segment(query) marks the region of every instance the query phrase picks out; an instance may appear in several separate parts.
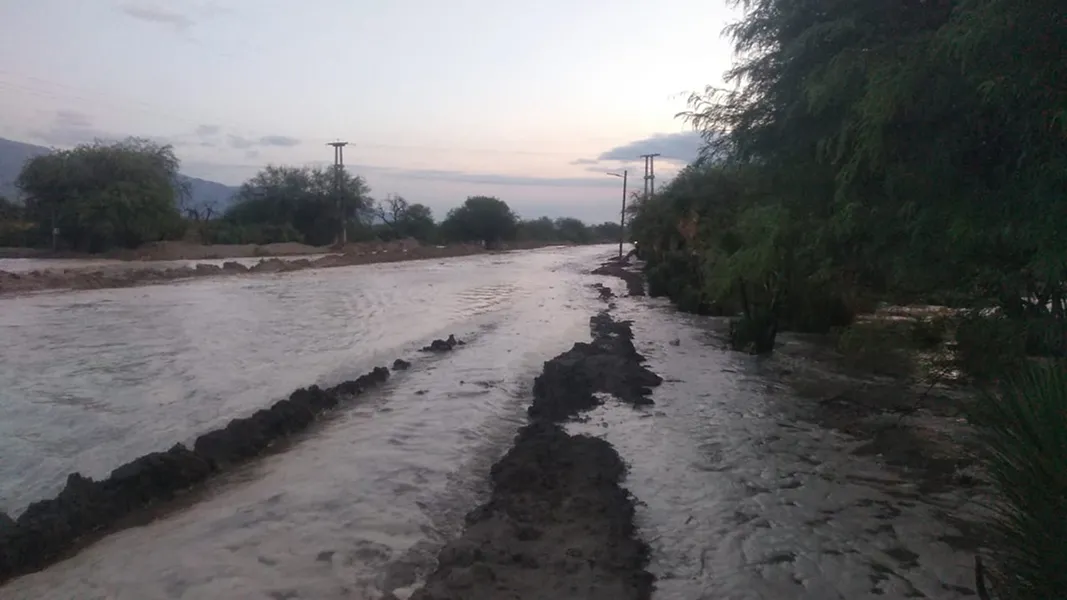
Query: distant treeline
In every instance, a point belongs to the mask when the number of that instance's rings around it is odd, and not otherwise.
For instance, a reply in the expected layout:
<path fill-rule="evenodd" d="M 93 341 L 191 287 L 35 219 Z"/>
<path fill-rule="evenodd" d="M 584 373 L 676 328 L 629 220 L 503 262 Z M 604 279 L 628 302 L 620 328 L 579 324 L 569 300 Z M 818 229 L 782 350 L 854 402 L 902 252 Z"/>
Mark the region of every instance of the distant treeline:
<path fill-rule="evenodd" d="M 579 244 L 619 240 L 620 224 L 607 222 L 593 227 L 573 218 L 522 220 L 498 197 L 470 196 L 438 223 L 429 207 L 392 194 L 375 201 L 363 177 L 332 167 L 268 166 L 242 185 L 232 204 L 223 211 L 212 205 L 193 205 L 188 188 L 177 178 L 180 164 L 171 147 L 132 137 L 119 143 L 95 142 L 33 158 L 23 168 L 16 183 L 26 198 L 21 203 L 0 196 L 0 246 L 51 247 L 53 227 L 57 230 L 56 245 L 61 250 L 96 253 L 121 248 L 134 248 L 153 241 L 180 240 L 210 244 L 262 244 L 278 242 L 299 242 L 315 246 L 331 245 L 339 239 L 343 214 L 348 242 L 413 238 L 425 243 L 481 242 L 490 245 L 513 240 L 571 243 Z"/>

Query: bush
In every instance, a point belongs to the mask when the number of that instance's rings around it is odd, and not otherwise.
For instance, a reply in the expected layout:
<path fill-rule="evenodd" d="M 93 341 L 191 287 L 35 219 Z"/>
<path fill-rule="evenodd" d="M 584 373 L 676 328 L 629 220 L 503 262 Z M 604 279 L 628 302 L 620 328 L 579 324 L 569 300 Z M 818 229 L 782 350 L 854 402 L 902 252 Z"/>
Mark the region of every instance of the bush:
<path fill-rule="evenodd" d="M 899 322 L 884 322 L 872 321 L 855 324 L 837 331 L 836 349 L 843 357 L 848 365 L 877 374 L 898 377 L 908 377 L 914 372 L 914 365 L 909 352 L 909 326 Z"/>
<path fill-rule="evenodd" d="M 1006 376 L 1021 366 L 1026 356 L 1026 331 L 1018 321 L 996 316 L 985 316 L 975 313 L 964 316 L 956 325 L 956 361 L 959 369 L 978 382 L 988 382 Z"/>
<path fill-rule="evenodd" d="M 729 333 L 729 345 L 734 350 L 741 351 L 751 354 L 765 354 L 773 351 L 777 330 L 777 321 L 769 311 L 754 311 L 751 315 L 734 319 L 730 322 Z"/>
<path fill-rule="evenodd" d="M 780 329 L 804 333 L 828 333 L 834 328 L 850 326 L 855 318 L 855 313 L 840 294 L 825 287 L 803 284 L 790 290 L 780 318 Z"/>
<path fill-rule="evenodd" d="M 239 225 L 227 220 L 219 220 L 204 223 L 200 225 L 200 238 L 204 244 L 213 245 L 218 244 L 225 245 L 262 244 L 286 242 L 303 242 L 303 235 L 291 225 Z"/>
<path fill-rule="evenodd" d="M 1060 361 L 1028 365 L 1004 384 L 998 393 L 987 393 L 974 405 L 972 419 L 979 428 L 979 437 L 985 452 L 985 465 L 1001 500 L 996 507 L 991 535 L 991 549 L 996 567 L 990 574 L 994 594 L 1001 600 L 1032 600 L 1062 598 L 1067 587 L 1067 458 L 1067 365 Z"/>
<path fill-rule="evenodd" d="M 932 349 L 942 344 L 946 341 L 948 330 L 948 320 L 943 317 L 930 317 L 928 318 L 920 318 L 912 323 L 910 329 L 910 340 L 915 347 L 922 349 Z"/>

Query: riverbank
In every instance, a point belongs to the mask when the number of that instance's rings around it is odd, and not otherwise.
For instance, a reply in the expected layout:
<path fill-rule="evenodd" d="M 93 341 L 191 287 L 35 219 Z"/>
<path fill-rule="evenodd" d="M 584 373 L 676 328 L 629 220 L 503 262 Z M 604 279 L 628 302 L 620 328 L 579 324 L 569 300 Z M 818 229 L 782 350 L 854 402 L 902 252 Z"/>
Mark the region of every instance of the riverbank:
<path fill-rule="evenodd" d="M 273 255 L 250 265 L 243 262 L 234 261 L 166 266 L 151 263 L 164 260 L 151 259 L 144 262 L 78 266 L 61 269 L 45 269 L 26 272 L 9 272 L 0 270 L 0 295 L 67 289 L 71 290 L 117 288 L 154 284 L 197 277 L 285 272 L 415 260 L 447 258 L 489 253 L 554 246 L 560 244 L 534 243 L 515 244 L 501 250 L 486 250 L 479 244 L 460 244 L 445 246 L 423 246 L 412 240 L 403 240 L 395 242 L 352 244 L 340 251 L 315 258 L 291 258 L 296 254 L 288 254 L 286 260 Z M 318 252 L 323 249 L 306 247 Z M 203 246 L 208 249 L 217 247 Z"/>
<path fill-rule="evenodd" d="M 526 600 L 570 597 L 609 600 L 650 599 L 654 580 L 647 570 L 648 546 L 635 535 L 635 499 L 621 486 L 627 468 L 613 447 L 600 438 L 566 433 L 561 423 L 607 401 L 647 406 L 650 389 L 662 381 L 642 364 L 644 360 L 634 347 L 629 323 L 615 321 L 606 310 L 589 319 L 592 343 L 580 343 L 545 364 L 542 373 L 535 380 L 533 402 L 528 409 L 530 422 L 520 430 L 511 449 L 491 469 L 491 499 L 467 515 L 465 532 L 440 552 L 437 566 L 411 600 L 522 598 Z M 611 294 L 600 287 L 601 298 L 609 302 Z"/>

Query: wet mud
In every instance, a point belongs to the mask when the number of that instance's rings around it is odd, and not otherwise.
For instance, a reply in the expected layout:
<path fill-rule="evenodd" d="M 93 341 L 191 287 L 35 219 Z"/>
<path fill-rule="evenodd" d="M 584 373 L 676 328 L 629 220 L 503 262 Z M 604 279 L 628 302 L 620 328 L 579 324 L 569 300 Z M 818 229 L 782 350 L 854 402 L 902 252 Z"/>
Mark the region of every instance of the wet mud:
<path fill-rule="evenodd" d="M 874 457 L 884 464 L 903 473 L 918 484 L 919 491 L 923 494 L 982 487 L 982 482 L 978 462 L 978 449 L 973 444 L 973 432 L 966 418 L 967 406 L 976 391 L 963 386 L 924 383 L 905 376 L 877 375 L 846 366 L 833 354 L 820 354 L 816 345 L 808 339 L 803 345 L 788 340 L 778 351 L 779 357 L 769 365 L 776 378 L 800 397 L 808 401 L 798 415 L 801 419 L 842 433 L 862 443 L 852 451 L 853 455 Z M 799 349 L 808 349 L 803 357 L 796 354 Z"/>
<path fill-rule="evenodd" d="M 655 578 L 646 569 L 649 556 L 648 546 L 636 536 L 634 500 L 621 484 L 628 470 L 616 450 L 606 441 L 590 436 L 568 434 L 561 423 L 603 402 L 606 395 L 633 405 L 650 404 L 649 390 L 662 382 L 659 376 L 647 369 L 633 344 L 630 323 L 614 320 L 606 310 L 589 319 L 593 341 L 579 344 L 546 363 L 534 383 L 534 399 L 527 411 L 531 421 L 517 433 L 513 447 L 491 469 L 491 499 L 468 514 L 464 534 L 441 549 L 437 567 L 411 600 L 547 599 L 576 598 L 623 600 L 651 598 Z M 600 285 L 601 298 L 606 301 L 613 295 Z"/>
<path fill-rule="evenodd" d="M 343 405 L 350 404 L 365 393 L 385 383 L 391 375 L 387 367 L 376 367 L 364 375 L 325 389 L 316 385 L 296 390 L 288 397 L 247 417 L 233 419 L 223 428 L 207 432 L 197 437 L 192 449 L 178 443 L 167 451 L 149 453 L 114 469 L 107 478 L 97 481 L 77 473 L 70 474 L 64 487 L 56 497 L 35 502 L 16 518 L 0 513 L 0 583 L 41 569 L 71 555 L 154 506 L 171 501 L 230 468 L 264 454 L 275 444 L 307 429 L 323 415 Z M 411 363 L 397 358 L 393 370 L 406 370 Z M 461 344 L 453 335 L 447 341 L 434 340 L 451 348 Z"/>
<path fill-rule="evenodd" d="M 165 268 L 157 266 L 134 267 L 128 266 L 113 266 L 35 270 L 27 272 L 11 272 L 0 270 L 0 295 L 34 292 L 46 290 L 70 290 L 120 288 L 165 283 L 172 281 L 200 277 L 251 274 L 271 274 L 313 269 L 320 269 L 417 260 L 459 257 L 472 255 L 531 249 L 551 245 L 544 243 L 517 244 L 512 247 L 488 250 L 478 244 L 457 244 L 445 246 L 424 246 L 417 243 L 403 242 L 357 245 L 347 248 L 341 253 L 312 258 L 283 259 L 275 257 L 264 258 L 251 266 L 235 261 L 227 261 L 222 264 L 204 263 Z"/>
<path fill-rule="evenodd" d="M 592 271 L 594 275 L 608 276 L 620 278 L 626 284 L 629 296 L 645 296 L 645 283 L 643 274 L 626 268 L 629 263 L 630 255 L 628 255 L 622 259 L 616 258 L 611 259 Z"/>

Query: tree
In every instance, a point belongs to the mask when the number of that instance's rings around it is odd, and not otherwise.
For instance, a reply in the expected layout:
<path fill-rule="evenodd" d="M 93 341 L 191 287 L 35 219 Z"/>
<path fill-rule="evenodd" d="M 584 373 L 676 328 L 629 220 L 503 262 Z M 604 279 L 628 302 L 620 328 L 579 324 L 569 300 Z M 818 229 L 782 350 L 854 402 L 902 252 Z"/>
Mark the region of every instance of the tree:
<path fill-rule="evenodd" d="M 622 237 L 622 227 L 618 222 L 607 221 L 600 224 L 592 226 L 590 229 L 591 235 L 594 240 L 600 242 L 618 242 Z"/>
<path fill-rule="evenodd" d="M 506 203 L 494 197 L 475 196 L 468 198 L 462 206 L 452 209 L 441 225 L 442 234 L 449 240 L 466 242 L 479 241 L 490 247 L 504 240 L 514 239 L 518 225 L 518 218 Z"/>
<path fill-rule="evenodd" d="M 538 241 L 549 241 L 556 240 L 558 234 L 555 222 L 551 219 L 547 217 L 542 217 L 537 219 L 524 220 L 519 223 L 517 228 L 516 237 L 521 240 Z"/>
<path fill-rule="evenodd" d="M 340 210 L 337 191 L 338 173 L 333 166 L 325 169 L 271 165 L 265 168 L 242 185 L 236 196 L 236 202 L 226 211 L 225 219 L 240 226 L 271 226 L 277 228 L 290 227 L 299 233 L 305 243 L 324 247 L 337 239 L 340 228 Z M 349 223 L 359 227 L 370 227 L 369 215 L 373 205 L 368 195 L 369 189 L 362 178 L 343 170 L 340 175 L 345 212 Z"/>
<path fill-rule="evenodd" d="M 64 244 L 81 251 L 98 252 L 117 246 L 132 248 L 147 242 L 180 237 L 184 227 L 177 206 L 176 190 L 179 162 L 171 147 L 135 137 L 116 143 L 94 142 L 36 157 L 26 162 L 16 183 L 26 196 L 26 215 L 43 231 L 50 232 L 54 221 Z"/>
<path fill-rule="evenodd" d="M 409 237 L 424 242 L 432 240 L 436 237 L 437 226 L 433 218 L 431 209 L 425 205 L 419 204 L 409 205 L 405 199 L 396 195 L 389 195 L 378 203 L 376 209 L 377 216 L 388 228 L 391 237 L 399 239 Z"/>
<path fill-rule="evenodd" d="M 590 231 L 580 219 L 565 217 L 555 219 L 554 224 L 558 240 L 578 244 L 584 244 L 589 242 L 592 238 Z"/>
<path fill-rule="evenodd" d="M 24 211 L 23 205 L 15 202 L 1 195 L 0 196 L 0 221 L 14 221 L 22 219 Z"/>

